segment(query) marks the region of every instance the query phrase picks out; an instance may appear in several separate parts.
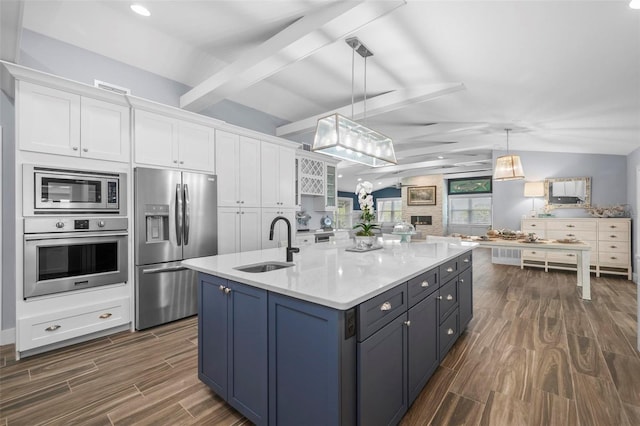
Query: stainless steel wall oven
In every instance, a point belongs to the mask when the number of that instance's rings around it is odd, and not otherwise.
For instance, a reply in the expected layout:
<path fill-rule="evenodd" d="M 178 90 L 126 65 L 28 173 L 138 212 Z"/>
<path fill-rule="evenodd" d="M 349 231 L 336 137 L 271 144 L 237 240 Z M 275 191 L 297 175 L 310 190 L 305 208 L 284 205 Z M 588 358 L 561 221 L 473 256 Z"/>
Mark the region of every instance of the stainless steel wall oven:
<path fill-rule="evenodd" d="M 24 221 L 24 299 L 32 297 L 112 284 L 128 282 L 128 242 L 127 217 L 69 217 L 59 218 L 37 217 L 26 217 Z"/>

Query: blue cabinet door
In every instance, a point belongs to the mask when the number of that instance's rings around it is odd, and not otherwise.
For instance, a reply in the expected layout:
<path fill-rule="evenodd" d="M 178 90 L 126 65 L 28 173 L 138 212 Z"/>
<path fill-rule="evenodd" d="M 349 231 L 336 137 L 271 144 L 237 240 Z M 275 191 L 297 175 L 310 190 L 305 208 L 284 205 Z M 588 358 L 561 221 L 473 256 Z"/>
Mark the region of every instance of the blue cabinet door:
<path fill-rule="evenodd" d="M 460 334 L 464 330 L 472 318 L 473 316 L 473 289 L 472 285 L 473 281 L 472 276 L 472 268 L 468 268 L 460 274 L 458 282 L 459 288 L 459 319 L 460 323 L 459 326 Z"/>
<path fill-rule="evenodd" d="M 256 424 L 268 424 L 268 399 L 267 320 L 267 291 L 231 281 L 229 280 L 228 307 L 228 402 Z"/>
<path fill-rule="evenodd" d="M 438 332 L 439 328 L 438 301 L 436 292 L 409 309 L 408 314 L 409 323 L 408 332 L 408 366 L 409 406 L 412 404 L 439 364 Z"/>
<path fill-rule="evenodd" d="M 198 322 L 198 377 L 223 399 L 227 400 L 227 396 L 228 324 L 227 320 L 228 312 L 227 296 L 223 290 L 229 285 L 226 279 L 199 273 L 198 300 L 199 309 Z"/>
<path fill-rule="evenodd" d="M 358 424 L 363 426 L 374 425 L 394 425 L 398 423 L 406 412 L 408 407 L 407 382 L 407 328 L 405 324 L 407 320 L 406 312 L 364 341 L 358 344 Z"/>

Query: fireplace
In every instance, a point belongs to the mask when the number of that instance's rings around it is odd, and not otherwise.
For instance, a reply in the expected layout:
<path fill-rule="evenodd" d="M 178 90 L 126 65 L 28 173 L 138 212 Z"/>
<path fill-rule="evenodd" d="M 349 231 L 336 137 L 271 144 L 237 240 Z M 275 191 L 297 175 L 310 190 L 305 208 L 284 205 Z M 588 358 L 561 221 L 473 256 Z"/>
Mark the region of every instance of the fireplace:
<path fill-rule="evenodd" d="M 432 225 L 432 216 L 411 216 L 411 220 L 410 218 L 411 223 L 414 227 L 417 225 Z"/>

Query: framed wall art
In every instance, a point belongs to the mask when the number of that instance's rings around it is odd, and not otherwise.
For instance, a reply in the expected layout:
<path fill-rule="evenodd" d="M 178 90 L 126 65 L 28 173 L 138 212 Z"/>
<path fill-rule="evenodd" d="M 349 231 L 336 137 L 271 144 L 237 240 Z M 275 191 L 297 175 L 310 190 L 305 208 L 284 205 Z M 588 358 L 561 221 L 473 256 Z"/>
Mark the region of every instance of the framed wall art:
<path fill-rule="evenodd" d="M 407 205 L 412 206 L 432 205 L 436 205 L 436 186 L 419 186 L 415 187 L 407 187 Z"/>

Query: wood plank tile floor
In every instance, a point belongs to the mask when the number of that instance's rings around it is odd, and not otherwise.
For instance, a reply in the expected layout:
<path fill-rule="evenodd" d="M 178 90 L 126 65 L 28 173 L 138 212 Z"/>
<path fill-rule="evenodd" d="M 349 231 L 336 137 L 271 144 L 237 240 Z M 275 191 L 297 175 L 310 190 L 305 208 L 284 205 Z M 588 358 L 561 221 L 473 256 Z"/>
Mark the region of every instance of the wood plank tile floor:
<path fill-rule="evenodd" d="M 636 349 L 636 285 L 630 281 L 610 276 L 592 279 L 592 302 L 582 302 L 575 287 L 575 273 L 554 272 L 491 264 L 489 249 L 477 249 L 474 253 L 474 318 L 403 419 L 400 425 L 604 425 L 640 425 L 640 354 Z M 16 361 L 13 344 L 0 347 L 0 425 L 190 425 L 242 425 L 251 424 L 197 379 L 197 320 L 193 317 L 141 332 L 124 332 Z"/>

